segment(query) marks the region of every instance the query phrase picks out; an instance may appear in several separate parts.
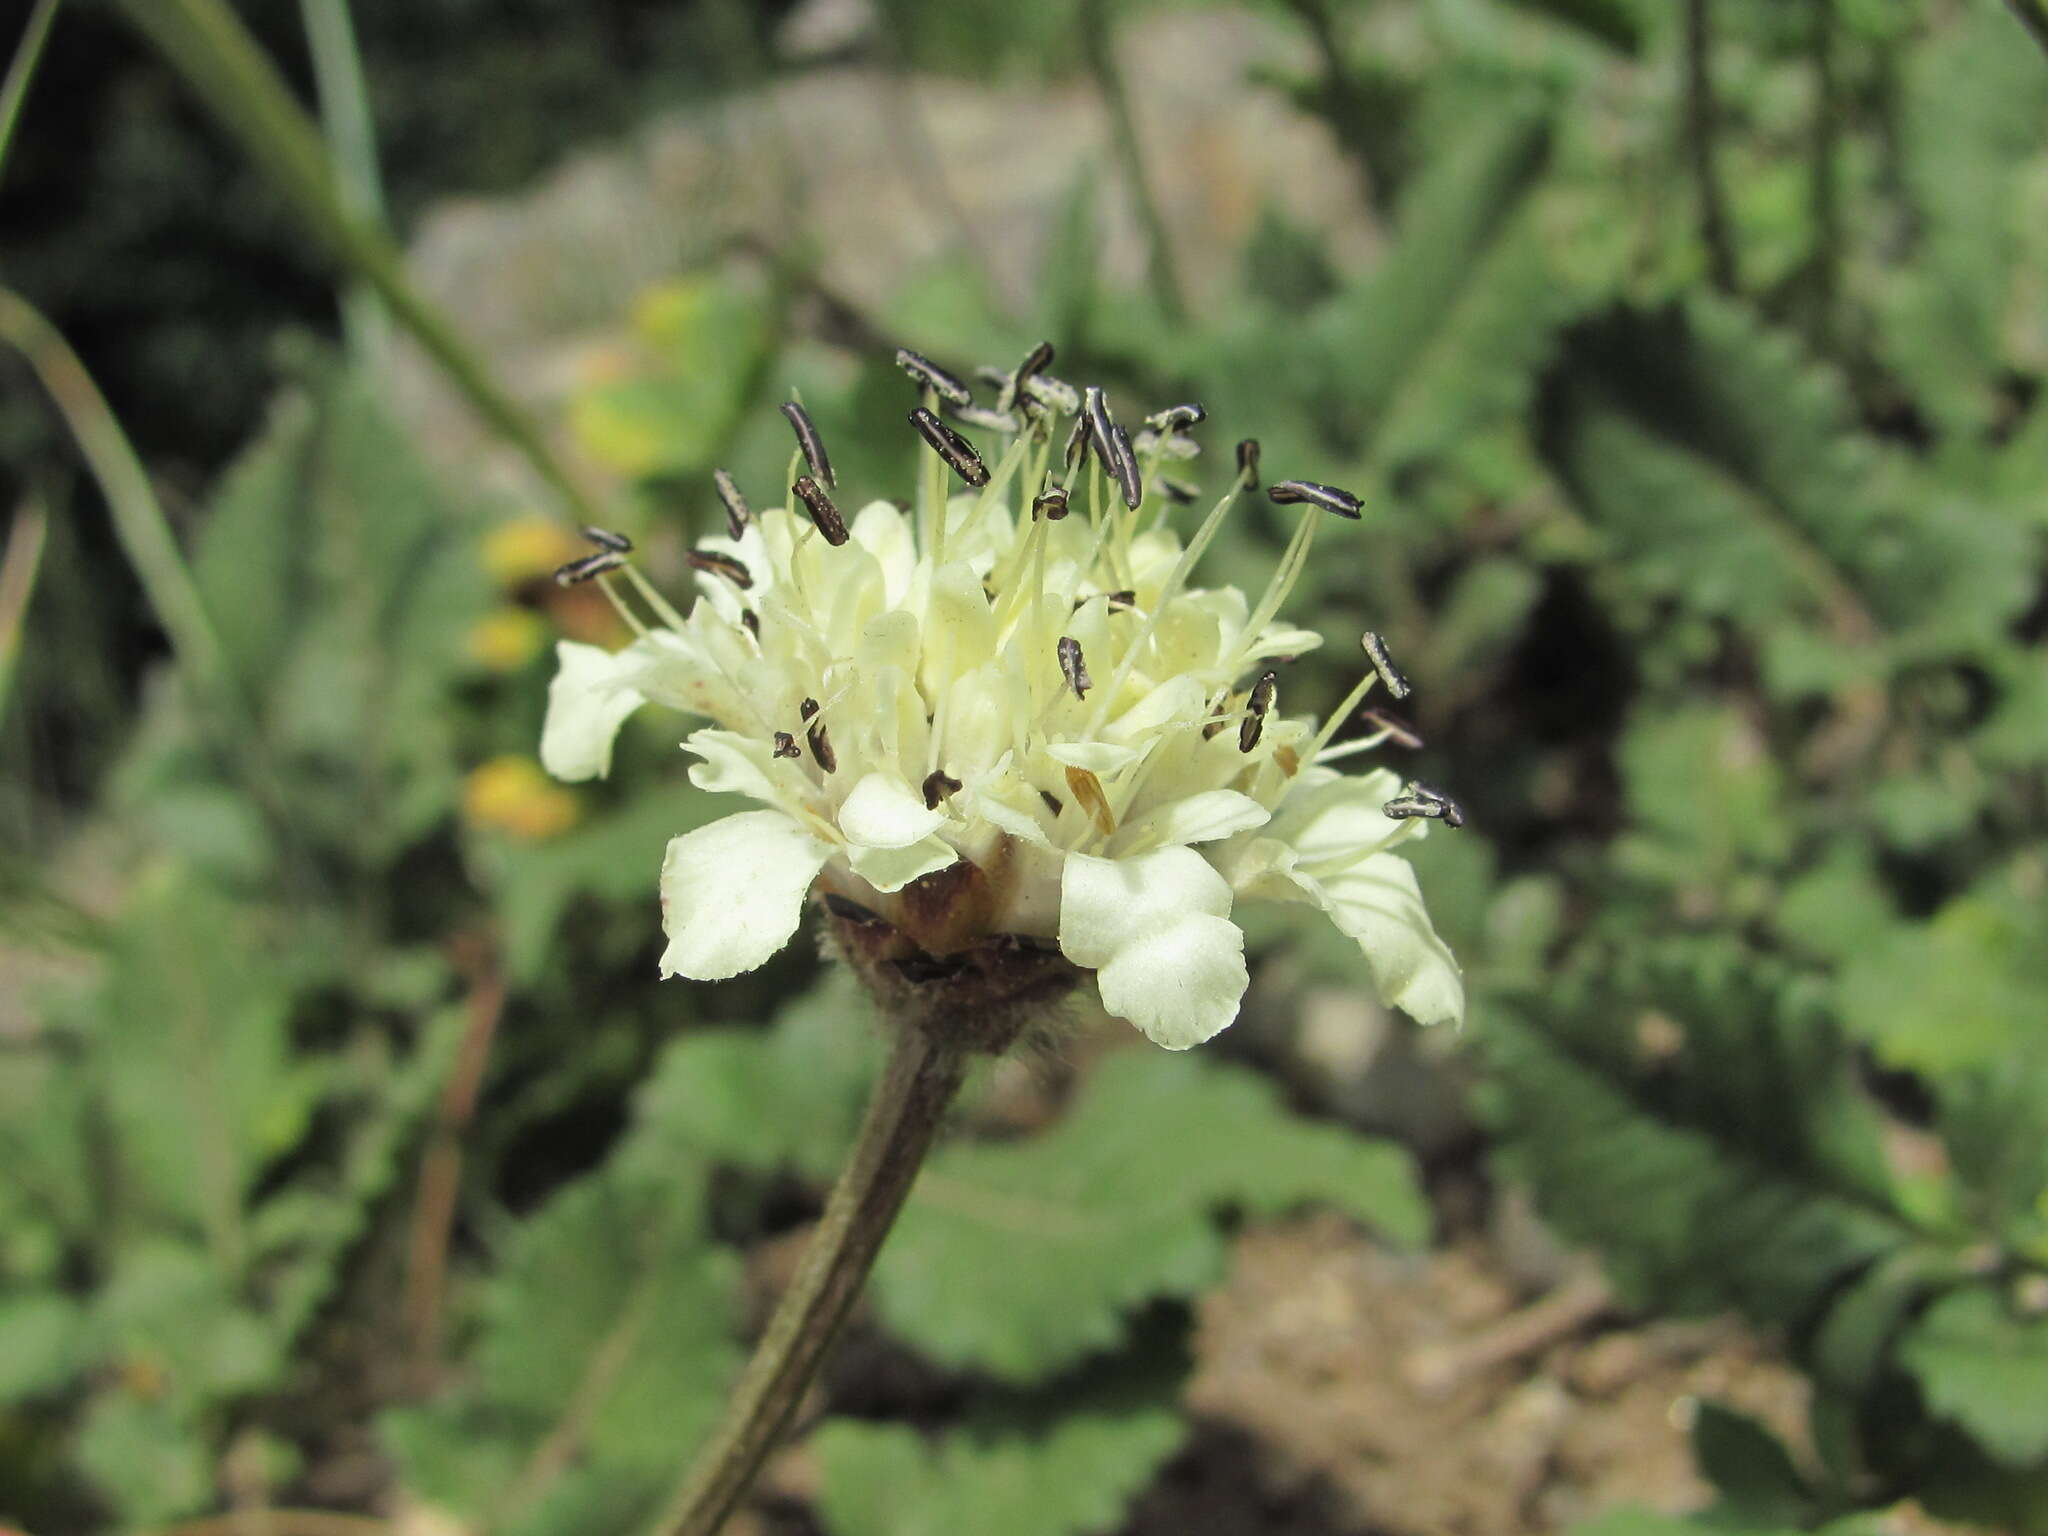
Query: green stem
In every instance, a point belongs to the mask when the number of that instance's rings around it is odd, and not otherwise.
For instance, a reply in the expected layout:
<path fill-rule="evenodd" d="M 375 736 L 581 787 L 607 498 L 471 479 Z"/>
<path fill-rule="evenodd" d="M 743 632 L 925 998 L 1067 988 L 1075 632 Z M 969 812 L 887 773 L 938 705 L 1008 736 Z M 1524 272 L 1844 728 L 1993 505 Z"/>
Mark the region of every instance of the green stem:
<path fill-rule="evenodd" d="M 39 0 L 30 16 L 0 89 L 0 166 L 4 166 L 18 119 L 31 81 L 39 64 L 60 0 Z"/>
<path fill-rule="evenodd" d="M 261 738 L 242 680 L 236 676 L 144 467 L 92 377 L 61 334 L 40 313 L 13 291 L 0 287 L 0 341 L 18 351 L 39 378 L 77 444 L 104 497 L 119 542 L 169 640 L 175 656 L 214 715 L 224 756 L 236 764 L 253 796 L 277 826 L 281 844 L 297 858 L 283 786 Z"/>
<path fill-rule="evenodd" d="M 1082 0 L 1080 27 L 1083 51 L 1109 115 L 1112 137 L 1139 220 L 1147 238 L 1149 275 L 1155 298 L 1167 320 L 1184 321 L 1186 310 L 1170 235 L 1149 178 L 1123 78 L 1114 58 L 1112 31 L 1104 0 Z"/>
<path fill-rule="evenodd" d="M 312 62 L 322 127 L 337 192 L 350 212 L 374 227 L 388 229 L 368 92 L 347 0 L 301 0 L 301 11 Z M 358 278 L 343 296 L 344 325 L 355 357 L 374 370 L 385 358 L 388 335 L 387 317 L 373 289 Z"/>
<path fill-rule="evenodd" d="M 131 23 L 162 53 L 262 173 L 280 190 L 332 257 L 373 286 L 396 321 L 426 350 L 483 420 L 518 451 L 563 500 L 577 522 L 601 522 L 596 510 L 522 408 L 497 384 L 472 348 L 410 283 L 395 245 L 377 225 L 349 208 L 338 191 L 324 144 L 274 67 L 224 0 L 115 0 Z"/>
<path fill-rule="evenodd" d="M 118 539 L 178 657 L 207 691 L 219 695 L 235 691 L 224 651 L 141 462 L 87 370 L 58 331 L 19 295 L 0 287 L 0 340 L 19 352 L 35 372 L 69 428 L 105 496 Z"/>
<path fill-rule="evenodd" d="M 688 1472 L 653 1529 L 665 1536 L 715 1536 L 754 1481 L 762 1464 L 784 1431 L 859 1293 L 966 1073 L 967 1055 L 955 1046 L 937 1043 L 923 1028 L 896 1026 L 891 1054 L 871 1098 L 857 1140 L 795 1274 L 728 1403 L 725 1421 Z"/>
<path fill-rule="evenodd" d="M 0 552 L 0 722 L 4 722 L 22 630 L 40 570 L 47 529 L 47 515 L 41 500 L 32 494 L 17 507 L 4 552 Z"/>
<path fill-rule="evenodd" d="M 1684 45 L 1685 81 L 1685 138 L 1696 191 L 1700 237 L 1706 250 L 1710 280 L 1723 293 L 1734 293 L 1737 279 L 1735 255 L 1715 159 L 1718 110 L 1712 87 L 1710 62 L 1711 40 L 1710 0 L 1686 0 Z"/>

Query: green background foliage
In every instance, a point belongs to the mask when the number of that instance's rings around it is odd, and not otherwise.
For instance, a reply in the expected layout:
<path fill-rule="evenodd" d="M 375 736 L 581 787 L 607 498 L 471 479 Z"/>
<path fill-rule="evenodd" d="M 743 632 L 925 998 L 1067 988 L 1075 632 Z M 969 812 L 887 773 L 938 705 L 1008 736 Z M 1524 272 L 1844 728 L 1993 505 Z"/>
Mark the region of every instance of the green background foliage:
<path fill-rule="evenodd" d="M 1379 224 L 1371 256 L 1342 254 L 1271 207 L 1198 304 L 1111 275 L 1095 174 L 1062 191 L 1034 291 L 1009 305 L 950 247 L 865 314 L 816 291 L 824 229 L 794 228 L 774 259 L 696 250 L 607 332 L 628 365 L 591 373 L 552 421 L 657 561 L 717 522 L 708 469 L 773 484 L 789 449 L 772 404 L 798 386 L 850 483 L 900 485 L 913 460 L 883 337 L 964 366 L 1056 339 L 1062 368 L 1144 408 L 1193 395 L 1212 412 L 1208 477 L 1255 431 L 1269 468 L 1354 487 L 1371 506 L 1364 541 L 1311 562 L 1290 612 L 1332 636 L 1379 628 L 1416 679 L 1417 773 L 1458 793 L 1472 824 L 1417 855 L 1432 908 L 1468 970 L 1472 1022 L 1435 1071 L 1469 1133 L 1429 1139 L 1346 1122 L 1271 1070 L 1310 989 L 1362 985 L 1354 950 L 1285 916 L 1252 920 L 1256 1015 L 1197 1059 L 1099 1047 L 1042 1063 L 1038 1111 L 1005 1121 L 1003 1081 L 980 1082 L 881 1259 L 858 1331 L 926 1384 L 898 1399 L 830 1375 L 806 1424 L 803 1516 L 831 1534 L 1109 1532 L 1186 1444 L 1191 1319 L 1247 1223 L 1319 1207 L 1394 1249 L 1424 1248 L 1472 1203 L 1528 1196 L 1554 1235 L 1591 1251 L 1634 1316 L 1740 1315 L 1811 1383 L 1809 1447 L 1708 1403 L 1692 1446 L 1718 1502 L 1695 1516 L 1609 1511 L 1587 1533 L 1871 1531 L 1898 1501 L 1998 1529 L 2048 1532 L 2048 509 L 2048 58 L 1995 0 L 1713 0 L 1707 124 L 1688 93 L 1688 0 L 1294 0 L 1253 9 L 1300 45 L 1256 79 L 1322 126 Z M 522 807 L 563 817 L 542 834 L 480 808 L 478 768 L 532 756 L 549 667 L 543 648 L 479 651 L 483 625 L 539 636 L 603 622 L 479 552 L 529 510 L 489 474 L 450 470 L 367 357 L 333 337 L 332 291 L 303 237 L 106 9 L 69 5 L 0 186 L 0 273 L 70 330 L 164 487 L 237 707 L 168 658 L 89 485 L 24 372 L 0 403 L 4 492 L 43 491 L 57 513 L 0 728 L 0 933 L 15 1010 L 0 1024 L 0 1516 L 34 1532 L 155 1528 L 250 1498 L 389 1511 L 396 1499 L 483 1531 L 617 1533 L 645 1528 L 736 1372 L 778 1255 L 818 1209 L 880 1054 L 857 997 L 802 952 L 717 989 L 656 983 L 658 845 L 719 812 L 676 771 L 671 724 L 636 718 L 608 783 Z M 819 66 L 777 62 L 777 8 L 437 4 L 358 14 L 399 227 L 441 193 L 508 187 L 656 105 L 721 101 Z M 860 62 L 981 87 L 1101 91 L 1083 28 L 1136 29 L 1173 4 L 886 4 Z M 1274 567 L 1285 529 L 1257 513 L 1225 528 L 1210 569 L 1249 589 Z M 1290 667 L 1288 708 L 1329 707 L 1351 681 L 1341 643 Z M 247 16 L 299 81 L 304 47 L 289 6 L 251 3 Z M 321 1479 L 367 1444 L 383 1469 L 373 1487 Z M 223 293 L 224 252 L 270 275 Z M 419 1235 L 436 1190 L 446 1252 Z"/>

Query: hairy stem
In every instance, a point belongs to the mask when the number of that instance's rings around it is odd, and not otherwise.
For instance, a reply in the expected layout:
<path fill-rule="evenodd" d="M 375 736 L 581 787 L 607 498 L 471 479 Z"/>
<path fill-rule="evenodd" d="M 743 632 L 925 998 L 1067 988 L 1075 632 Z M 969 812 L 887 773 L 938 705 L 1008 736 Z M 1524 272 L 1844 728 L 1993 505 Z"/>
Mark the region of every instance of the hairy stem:
<path fill-rule="evenodd" d="M 739 1503 L 792 1416 L 859 1293 L 965 1075 L 968 1055 L 955 1047 L 939 1044 L 922 1028 L 898 1026 L 890 1056 L 874 1090 L 859 1135 L 795 1274 L 730 1399 L 725 1420 L 686 1475 L 654 1528 L 665 1536 L 714 1536 Z"/>
<path fill-rule="evenodd" d="M 1719 291 L 1732 294 L 1737 286 L 1735 254 L 1715 159 L 1718 110 L 1712 87 L 1710 67 L 1711 31 L 1710 0 L 1686 0 L 1684 45 L 1685 77 L 1685 137 L 1696 189 L 1700 237 L 1706 250 L 1710 280 Z"/>

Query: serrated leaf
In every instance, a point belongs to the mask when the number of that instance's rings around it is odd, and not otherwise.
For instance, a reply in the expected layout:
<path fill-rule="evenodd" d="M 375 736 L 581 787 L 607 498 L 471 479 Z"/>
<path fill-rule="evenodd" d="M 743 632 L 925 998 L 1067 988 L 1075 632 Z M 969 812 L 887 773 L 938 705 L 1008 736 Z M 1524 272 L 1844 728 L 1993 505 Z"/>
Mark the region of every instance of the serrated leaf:
<path fill-rule="evenodd" d="M 1974 1286 L 1952 1292 L 1935 1303 L 1920 1319 L 1900 1347 L 1900 1360 L 1917 1378 L 1932 1410 L 1964 1427 L 1995 1459 L 2018 1469 L 2048 1460 L 2048 1317 L 2016 1318 L 1989 1287 Z"/>
<path fill-rule="evenodd" d="M 1860 430 L 1841 379 L 1802 356 L 1795 343 L 1728 302 L 1698 296 L 1656 313 L 1622 310 L 1576 329 L 1545 386 L 1541 407 L 1543 453 L 1590 518 L 1611 535 L 1633 588 L 1736 623 L 1757 636 L 1775 661 L 1771 686 L 1786 695 L 1904 660 L 1990 640 L 2025 600 L 2023 529 L 1951 494 L 1938 508 L 1905 491 L 1906 470 Z M 1818 632 L 1802 639 L 1799 668 L 1786 671 L 1780 631 L 1802 621 Z M 1825 640 L 1827 667 L 1812 654 Z"/>
<path fill-rule="evenodd" d="M 291 979 L 253 914 L 194 877 L 164 868 L 142 884 L 126 912 L 97 1013 L 95 1047 L 115 1128 L 114 1151 L 126 1179 L 127 1198 L 208 1237 L 221 1264 L 236 1264 L 246 1257 L 240 1230 L 244 1202 L 270 1160 L 298 1142 L 320 1093 L 320 1077 L 292 1059 L 287 1034 Z"/>
<path fill-rule="evenodd" d="M 1498 1009 L 1481 1040 L 1489 1070 L 1481 1105 L 1499 1137 L 1501 1163 L 1531 1186 L 1544 1213 L 1569 1239 L 1594 1245 L 1625 1295 L 1683 1313 L 1737 1306 L 1767 1323 L 1803 1317 L 1844 1278 L 1912 1240 L 1879 1158 L 1876 1120 L 1855 1089 L 1853 1052 L 1830 1026 L 1813 990 L 1797 987 L 1783 970 L 1729 942 L 1647 943 L 1638 936 L 1626 950 L 1589 955 L 1575 979 L 1553 978 L 1543 1010 L 1525 1017 Z"/>
<path fill-rule="evenodd" d="M 1170 1408 L 1068 1414 L 1043 1436 L 948 1434 L 931 1446 L 911 1427 L 836 1420 L 811 1437 L 823 1474 L 818 1508 L 832 1536 L 950 1536 L 971 1531 L 978 1536 L 1074 1536 L 1116 1528 L 1129 1502 L 1184 1440 L 1187 1426 Z"/>
<path fill-rule="evenodd" d="M 1937 1073 L 1996 1066 L 2018 1055 L 2039 1054 L 2039 1001 L 2048 985 L 2048 931 L 2038 904 L 2022 900 L 2000 901 L 1987 894 L 1960 897 L 1925 923 L 1899 927 L 1887 941 L 1850 955 L 1841 980 L 1842 1012 L 1849 1027 L 1873 1045 L 1888 1065 Z"/>
<path fill-rule="evenodd" d="M 636 1097 L 634 1130 L 618 1155 L 622 1167 L 655 1170 L 698 1163 L 724 1163 L 766 1173 L 790 1169 L 823 1181 L 834 1175 L 858 1128 L 867 1090 L 884 1054 L 869 1002 L 845 968 L 835 966 L 809 991 L 779 1011 L 771 1031 L 714 1030 L 691 1033 L 670 1045 Z"/>
<path fill-rule="evenodd" d="M 1190 1296 L 1220 1273 L 1224 1251 L 1214 1218 L 1227 1208 L 1263 1215 L 1318 1201 L 1352 1214 L 1398 1242 L 1418 1243 L 1428 1232 L 1428 1212 L 1407 1155 L 1397 1147 L 1288 1115 L 1271 1083 L 1238 1069 L 1145 1051 L 1111 1057 L 1095 1071 L 1064 1121 L 1038 1138 L 1007 1145 L 959 1146 L 939 1152 L 922 1177 L 877 1267 L 873 1295 L 890 1330 L 936 1360 L 1018 1381 L 1038 1380 L 1123 1338 L 1126 1314 L 1152 1298 Z"/>
<path fill-rule="evenodd" d="M 738 1267 L 731 1254 L 705 1246 L 700 1192 L 687 1176 L 654 1185 L 598 1175 L 561 1192 L 526 1226 L 487 1293 L 477 1358 L 482 1393 L 495 1404 L 546 1425 L 574 1413 L 581 1441 L 592 1457 L 630 1467 L 665 1466 L 711 1427 L 738 1356 L 734 1337 Z"/>
<path fill-rule="evenodd" d="M 1630 812 L 1654 845 L 1656 870 L 1673 879 L 1712 885 L 1727 881 L 1745 862 L 1775 863 L 1790 851 L 1791 828 L 1781 810 L 1782 774 L 1755 725 L 1732 708 L 1695 704 L 1667 713 L 1646 715 L 1633 722 L 1619 747 Z"/>
<path fill-rule="evenodd" d="M 644 1514 L 643 1504 L 714 1424 L 737 1366 L 738 1262 L 732 1254 L 709 1244 L 704 1226 L 702 1166 L 667 1169 L 658 1181 L 608 1167 L 561 1191 L 522 1227 L 484 1292 L 472 1379 L 441 1401 L 386 1415 L 382 1430 L 408 1487 L 472 1520 L 488 1520 L 522 1532 L 568 1531 L 600 1509 Z M 634 1520 L 622 1514 L 618 1525 L 585 1524 L 584 1531 L 631 1529 Z"/>
<path fill-rule="evenodd" d="M 1977 6 L 1908 57 L 1899 131 L 1905 181 L 1920 222 L 1921 245 L 1917 258 L 1892 274 L 1888 302 L 1880 308 L 1883 341 L 1890 361 L 1907 377 L 1920 403 L 1946 431 L 1963 437 L 1991 423 L 2006 357 L 2004 326 L 2017 250 L 2014 185 L 2021 164 L 2041 149 L 2041 120 L 2048 107 L 2048 81 L 2040 67 L 2039 52 L 2004 6 Z"/>
<path fill-rule="evenodd" d="M 1423 366 L 1448 333 L 1470 344 L 1512 334 L 1516 351 L 1532 355 L 1542 344 L 1549 303 L 1538 303 L 1524 324 L 1513 312 L 1512 302 L 1540 263 L 1525 228 L 1496 271 L 1489 264 L 1543 160 L 1547 131 L 1546 114 L 1532 99 L 1522 98 L 1471 124 L 1464 140 L 1415 182 L 1403 199 L 1397 218 L 1398 238 L 1382 264 L 1365 280 L 1334 299 L 1313 317 L 1309 335 L 1325 360 L 1327 401 L 1340 403 L 1376 436 L 1394 431 L 1393 443 L 1409 458 L 1442 440 L 1430 411 L 1481 390 L 1513 386 L 1511 374 L 1494 381 L 1469 364 L 1469 346 L 1448 346 L 1430 368 Z M 1403 404 L 1412 380 L 1416 387 L 1415 405 Z"/>

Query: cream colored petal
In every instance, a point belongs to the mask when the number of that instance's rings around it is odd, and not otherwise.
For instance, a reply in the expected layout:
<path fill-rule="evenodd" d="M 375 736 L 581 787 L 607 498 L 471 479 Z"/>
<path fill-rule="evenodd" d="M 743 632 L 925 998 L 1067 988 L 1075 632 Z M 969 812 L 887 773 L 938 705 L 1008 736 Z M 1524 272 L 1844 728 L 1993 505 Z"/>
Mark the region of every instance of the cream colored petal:
<path fill-rule="evenodd" d="M 660 885 L 668 944 L 660 962 L 661 973 L 703 980 L 724 979 L 758 967 L 783 946 L 797 929 L 808 887 L 833 850 L 780 812 L 763 810 L 729 816 L 670 841 L 663 866 Z"/>
<path fill-rule="evenodd" d="M 1232 902 L 1228 884 L 1200 855 L 1185 847 L 1172 847 L 1131 859 L 1112 859 L 1070 854 L 1063 867 L 1059 942 L 1063 952 L 1078 965 L 1094 969 L 1110 962 L 1121 948 L 1159 926 L 1192 914 L 1227 917 Z"/>
<path fill-rule="evenodd" d="M 1160 846 L 1213 842 L 1265 824 L 1269 813 L 1255 799 L 1236 791 L 1218 788 L 1167 801 L 1124 825 L 1110 845 L 1113 855 Z"/>
<path fill-rule="evenodd" d="M 1338 928 L 1360 944 L 1382 1002 L 1398 1007 L 1424 1025 L 1463 1022 L 1465 999 L 1461 973 L 1454 956 L 1436 933 L 1426 911 L 1412 865 L 1394 854 L 1371 854 L 1349 870 L 1313 881 L 1296 875 L 1319 898 Z"/>
<path fill-rule="evenodd" d="M 1184 1050 L 1208 1040 L 1234 1020 L 1248 982 L 1241 931 L 1227 918 L 1196 913 L 1170 920 L 1125 943 L 1097 973 L 1097 986 L 1106 1011 L 1133 1023 L 1160 1047 Z"/>
<path fill-rule="evenodd" d="M 540 750 L 542 764 L 553 776 L 570 782 L 607 776 L 617 731 L 645 699 L 631 681 L 643 669 L 645 658 L 629 649 L 615 654 L 594 646 L 565 641 L 557 645 L 558 670 L 550 685 Z"/>
<path fill-rule="evenodd" d="M 849 851 L 848 862 L 855 873 L 881 893 L 892 893 L 919 878 L 950 866 L 959 860 L 960 854 L 942 838 L 934 836 L 903 848 L 854 848 Z"/>
<path fill-rule="evenodd" d="M 838 821 L 850 844 L 872 849 L 902 849 L 927 838 L 945 822 L 945 812 L 927 808 L 919 794 L 895 774 L 877 770 L 860 779 L 840 807 Z"/>

